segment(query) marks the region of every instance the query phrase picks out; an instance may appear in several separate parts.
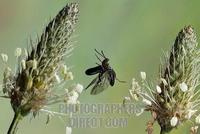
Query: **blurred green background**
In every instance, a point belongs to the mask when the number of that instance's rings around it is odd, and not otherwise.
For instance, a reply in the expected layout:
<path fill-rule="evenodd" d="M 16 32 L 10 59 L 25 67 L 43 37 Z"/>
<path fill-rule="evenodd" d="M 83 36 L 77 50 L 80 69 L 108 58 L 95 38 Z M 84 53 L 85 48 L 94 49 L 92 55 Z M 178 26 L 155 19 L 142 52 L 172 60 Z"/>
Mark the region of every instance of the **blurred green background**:
<path fill-rule="evenodd" d="M 200 0 L 195 0 L 191 1 L 185 0 L 169 0 L 165 1 L 155 0 L 98 0 L 76 0 L 79 4 L 80 8 L 79 23 L 76 32 L 78 36 L 75 40 L 77 41 L 75 50 L 72 57 L 66 59 L 67 65 L 73 66 L 72 70 L 74 74 L 75 78 L 74 82 L 82 83 L 85 87 L 93 78 L 85 76 L 84 72 L 86 68 L 94 66 L 96 61 L 94 54 L 94 48 L 104 51 L 107 56 L 111 59 L 110 63 L 115 70 L 119 79 L 129 81 L 127 84 L 117 83 L 114 87 L 110 88 L 97 96 L 90 96 L 88 91 L 83 93 L 80 99 L 82 103 L 92 102 L 103 103 L 121 103 L 128 90 L 130 81 L 134 77 L 139 78 L 139 71 L 146 71 L 148 78 L 155 83 L 157 77 L 160 60 L 164 51 L 169 50 L 179 30 L 186 25 L 191 24 L 196 29 L 198 36 L 200 32 L 200 19 L 199 15 L 200 11 Z M 9 65 L 14 67 L 15 63 L 14 50 L 18 47 L 27 47 L 29 38 L 35 39 L 41 33 L 45 26 L 58 12 L 70 0 L 0 0 L 0 53 L 7 53 L 9 56 Z M 46 116 L 42 115 L 31 121 L 29 117 L 23 120 L 19 126 L 19 130 L 18 134 L 42 134 L 46 133 L 51 134 L 65 134 L 65 127 L 68 126 L 57 118 L 53 118 L 49 125 L 45 125 Z M 139 117 L 130 116 L 127 128 L 114 128 L 108 129 L 104 128 L 90 129 L 73 129 L 73 134 L 122 134 L 145 134 L 145 126 L 147 121 L 151 119 L 148 112 Z M 1 103 L 0 118 L 0 134 L 5 134 L 11 122 L 13 116 L 13 112 L 8 100 L 4 99 L 0 99 Z M 173 133 L 182 134 L 189 134 L 189 125 L 180 126 L 183 128 Z M 159 128 L 156 123 L 154 133 L 159 133 Z M 0 64 L 1 71 L 0 72 L 2 77 L 3 64 Z"/>

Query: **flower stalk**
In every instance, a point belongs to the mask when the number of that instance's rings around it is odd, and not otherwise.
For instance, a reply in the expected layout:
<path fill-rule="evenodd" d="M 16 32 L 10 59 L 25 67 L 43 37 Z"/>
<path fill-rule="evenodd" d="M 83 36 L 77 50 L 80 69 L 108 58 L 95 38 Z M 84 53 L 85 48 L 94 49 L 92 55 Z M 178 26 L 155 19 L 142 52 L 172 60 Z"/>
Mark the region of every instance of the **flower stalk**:
<path fill-rule="evenodd" d="M 19 113 L 15 113 L 14 116 L 14 117 L 10 126 L 8 130 L 7 134 L 16 134 L 17 133 L 17 129 L 19 128 L 17 128 L 19 121 L 20 123 L 20 119 L 21 121 L 23 117 L 21 116 L 20 111 Z"/>

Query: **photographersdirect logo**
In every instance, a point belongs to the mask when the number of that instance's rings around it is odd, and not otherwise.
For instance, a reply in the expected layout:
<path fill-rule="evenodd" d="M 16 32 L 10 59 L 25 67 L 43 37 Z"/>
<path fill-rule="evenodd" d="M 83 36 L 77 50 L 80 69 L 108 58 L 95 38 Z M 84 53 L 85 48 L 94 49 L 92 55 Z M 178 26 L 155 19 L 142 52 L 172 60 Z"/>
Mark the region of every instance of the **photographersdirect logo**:
<path fill-rule="evenodd" d="M 86 104 L 79 104 L 79 106 L 70 104 L 61 104 L 59 105 L 59 109 L 60 113 L 63 113 L 69 116 L 66 123 L 68 127 L 66 127 L 66 133 L 67 134 L 72 131 L 71 128 L 124 128 L 128 126 L 128 118 L 130 118 L 130 115 L 135 114 L 137 115 L 143 111 L 140 106 L 133 104 L 128 104 L 124 105 L 119 103 L 107 103 L 109 104 L 101 103 L 96 104 L 92 103 L 88 103 Z"/>

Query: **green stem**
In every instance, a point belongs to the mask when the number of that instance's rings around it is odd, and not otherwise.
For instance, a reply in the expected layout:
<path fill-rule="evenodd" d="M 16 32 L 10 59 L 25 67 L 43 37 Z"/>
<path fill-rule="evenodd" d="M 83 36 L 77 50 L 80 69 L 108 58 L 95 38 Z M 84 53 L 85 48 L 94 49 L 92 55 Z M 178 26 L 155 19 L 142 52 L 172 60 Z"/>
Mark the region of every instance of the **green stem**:
<path fill-rule="evenodd" d="M 21 114 L 19 113 L 15 113 L 14 117 L 7 133 L 8 134 L 16 134 L 17 132 L 17 127 L 19 122 L 22 118 Z"/>

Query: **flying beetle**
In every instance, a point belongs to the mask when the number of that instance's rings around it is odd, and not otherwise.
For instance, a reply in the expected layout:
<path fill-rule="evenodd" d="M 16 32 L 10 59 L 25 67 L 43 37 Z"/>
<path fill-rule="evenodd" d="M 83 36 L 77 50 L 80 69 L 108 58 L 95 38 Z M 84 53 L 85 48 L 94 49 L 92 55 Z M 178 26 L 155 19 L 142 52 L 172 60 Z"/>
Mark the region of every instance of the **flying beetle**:
<path fill-rule="evenodd" d="M 93 75 L 98 74 L 98 76 L 91 81 L 91 83 L 84 89 L 88 89 L 88 88 L 93 85 L 92 89 L 90 94 L 93 95 L 99 94 L 100 93 L 109 87 L 109 85 L 112 86 L 114 86 L 115 82 L 115 80 L 117 80 L 121 82 L 125 82 L 123 81 L 121 81 L 116 78 L 116 74 L 114 70 L 111 67 L 108 62 L 109 62 L 109 60 L 105 55 L 103 51 L 100 52 L 95 49 L 95 55 L 100 62 L 100 65 L 99 63 L 95 63 L 98 65 L 96 67 L 90 68 L 85 71 L 85 74 L 88 75 Z M 103 60 L 100 59 L 103 58 Z"/>

